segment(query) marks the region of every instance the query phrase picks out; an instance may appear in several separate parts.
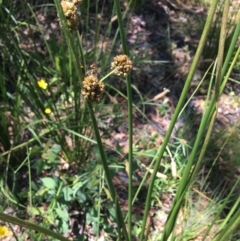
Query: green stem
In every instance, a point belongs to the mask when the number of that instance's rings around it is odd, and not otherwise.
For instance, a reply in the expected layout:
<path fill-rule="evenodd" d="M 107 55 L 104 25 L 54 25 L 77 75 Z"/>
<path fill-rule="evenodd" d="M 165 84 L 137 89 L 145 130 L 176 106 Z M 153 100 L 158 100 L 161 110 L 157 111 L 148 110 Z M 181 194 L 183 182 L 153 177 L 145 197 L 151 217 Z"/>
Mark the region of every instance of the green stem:
<path fill-rule="evenodd" d="M 101 79 L 100 82 L 102 82 L 111 75 L 115 73 L 114 72 L 117 70 L 115 69 L 113 70 Z"/>
<path fill-rule="evenodd" d="M 132 93 L 131 80 L 129 74 L 127 77 L 127 85 L 128 115 L 128 136 L 129 140 L 128 145 L 128 193 L 128 236 L 130 241 L 132 240 L 131 232 L 132 228 L 132 200 L 133 196 L 132 183 L 132 177 L 133 169 L 132 171 L 133 161 L 133 138 L 132 140 L 133 134 L 133 130 L 132 125 L 133 127 L 132 112 Z M 123 20 L 119 0 L 114 0 L 115 4 L 117 15 L 120 34 L 123 51 L 124 55 L 128 55 L 129 53 L 127 46 L 126 37 L 123 24 Z"/>
<path fill-rule="evenodd" d="M 215 216 L 205 233 L 203 237 L 202 236 L 202 241 L 206 240 L 206 238 L 208 235 L 213 226 L 215 225 L 218 219 L 223 212 L 223 211 L 226 207 L 230 201 L 233 196 L 234 192 L 236 191 L 236 187 L 238 186 L 240 179 L 239 177 L 238 179 L 235 183 L 227 197 L 224 200 L 224 201 L 220 207 L 219 207 L 217 212 Z M 235 206 L 236 205 L 234 205 L 227 216 L 223 221 L 221 225 L 218 230 L 223 230 L 229 222 L 230 216 L 231 218 L 234 212 L 235 214 Z M 235 204 L 238 202 L 240 201 L 240 197 L 236 202 Z"/>
<path fill-rule="evenodd" d="M 221 74 L 224 52 L 225 41 L 226 37 L 227 25 L 228 18 L 229 8 L 230 3 L 229 0 L 226 0 L 224 6 L 222 21 L 221 28 L 220 36 L 218 53 L 217 60 L 217 67 L 215 83 L 215 87 L 216 99 L 218 100 L 220 92 L 220 87 L 222 78 Z"/>
<path fill-rule="evenodd" d="M 15 217 L 13 217 L 3 213 L 0 213 L 0 220 L 10 223 L 15 224 L 20 226 L 25 227 L 28 229 L 34 230 L 41 233 L 52 237 L 56 240 L 65 241 L 69 241 L 68 239 L 52 231 L 37 225 L 20 219 Z"/>
<path fill-rule="evenodd" d="M 154 183 L 159 166 L 167 145 L 173 129 L 177 120 L 185 99 L 187 95 L 190 85 L 196 69 L 203 50 L 205 44 L 207 39 L 207 36 L 211 27 L 211 24 L 218 1 L 214 0 L 211 6 L 201 38 L 195 55 L 186 81 L 178 103 L 171 122 L 163 142 L 160 148 L 159 156 L 158 156 L 152 176 L 150 181 L 145 207 L 141 233 L 140 240 L 143 240 L 145 228 L 147 220 L 148 213 L 150 208 L 151 198 L 152 190 L 153 192 Z M 167 240 L 173 229 L 175 223 L 172 218 L 172 224 L 170 221 L 165 227 L 161 240 Z M 177 210 L 173 213 L 173 217 L 177 215 Z M 181 192 L 177 195 L 182 197 Z M 176 201 L 179 202 L 176 197 L 175 199 Z"/>
<path fill-rule="evenodd" d="M 230 240 L 228 239 L 231 234 L 235 230 L 238 228 L 239 228 L 240 222 L 240 207 L 235 213 L 232 218 L 231 218 L 229 222 L 225 227 L 224 230 L 212 241 L 221 241 Z"/>
<path fill-rule="evenodd" d="M 224 77 L 225 76 L 224 80 L 223 87 L 220 88 L 221 93 L 222 92 L 225 85 L 228 80 L 228 79 L 233 68 L 239 56 L 239 52 L 240 46 L 238 49 L 236 54 L 235 55 L 234 62 L 233 60 L 231 64 L 229 69 L 229 64 L 231 61 L 232 55 L 234 51 L 234 49 L 238 40 L 240 32 L 240 21 L 238 21 L 238 23 L 235 29 L 234 33 L 229 49 L 226 57 L 225 60 L 224 65 L 223 63 L 222 74 L 220 74 Z M 225 75 L 227 71 L 227 75 L 226 77 Z"/>
<path fill-rule="evenodd" d="M 128 172 L 129 170 L 128 177 L 128 211 L 129 215 L 128 220 L 128 225 L 129 239 L 130 241 L 132 240 L 131 236 L 132 224 L 132 200 L 133 196 L 132 185 L 132 176 L 133 172 L 132 168 L 133 164 L 133 138 L 132 140 L 133 135 L 133 131 L 132 126 L 133 122 L 132 117 L 132 94 L 130 78 L 128 75 L 127 80 L 127 91 L 128 99 L 127 97 L 128 103 L 128 135 L 129 139 L 128 160 Z"/>
<path fill-rule="evenodd" d="M 124 220 L 122 214 L 120 206 L 117 200 L 118 200 L 113 183 L 111 177 L 107 162 L 106 154 L 105 153 L 102 142 L 99 132 L 97 122 L 94 113 L 93 108 L 91 103 L 87 102 L 88 107 L 90 111 L 91 118 L 93 127 L 94 129 L 95 135 L 99 149 L 100 154 L 103 167 L 105 172 L 106 178 L 107 183 L 111 194 L 112 200 L 115 202 L 116 206 L 116 214 L 120 221 L 121 222 L 117 224 L 120 225 L 121 225 L 122 231 L 126 241 L 129 241 L 128 236 L 126 228 L 124 224 Z"/>
<path fill-rule="evenodd" d="M 169 235 L 173 229 L 178 212 L 184 196 L 195 175 L 202 158 L 205 152 L 206 148 L 213 125 L 214 120 L 216 116 L 217 105 L 219 96 L 222 92 L 225 86 L 226 82 L 227 81 L 223 81 L 223 77 L 226 69 L 220 75 L 218 81 L 223 84 L 217 89 L 216 89 L 208 108 L 203 117 L 200 125 L 195 143 L 188 161 L 188 165 L 186 167 L 176 195 L 173 204 L 173 208 L 170 213 L 166 225 L 166 229 Z M 199 149 L 202 149 L 196 165 L 195 166 L 194 171 L 190 175 L 192 165 L 195 158 Z M 207 126 L 209 122 L 210 118 L 212 118 L 209 129 L 208 130 L 207 135 L 204 141 L 202 148 L 199 147 Z M 168 236 L 163 236 L 162 240 L 165 240 Z M 232 70 L 228 70 L 227 76 L 231 71 Z M 228 65 L 225 61 L 224 66 Z M 228 79 L 226 75 L 225 80 Z M 165 235 L 165 229 L 164 232 Z"/>

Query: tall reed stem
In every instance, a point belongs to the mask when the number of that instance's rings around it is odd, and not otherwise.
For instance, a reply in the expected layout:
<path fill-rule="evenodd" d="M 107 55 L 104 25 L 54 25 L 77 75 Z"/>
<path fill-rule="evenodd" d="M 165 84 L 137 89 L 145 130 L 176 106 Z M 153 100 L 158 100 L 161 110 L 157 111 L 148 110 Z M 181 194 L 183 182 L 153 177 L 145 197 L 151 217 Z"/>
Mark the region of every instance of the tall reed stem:
<path fill-rule="evenodd" d="M 129 76 L 129 74 L 126 79 L 127 81 L 127 92 L 128 112 L 128 175 L 129 173 L 128 180 L 128 230 L 129 240 L 131 241 L 132 239 L 131 235 L 132 225 L 132 200 L 133 196 L 132 185 L 132 174 L 133 172 L 132 168 L 133 162 L 133 141 L 132 136 L 133 138 L 133 132 L 132 125 L 133 127 L 132 112 L 132 93 L 131 80 Z M 124 54 L 126 55 L 130 54 L 128 52 L 126 38 L 124 29 L 123 24 L 123 20 L 119 0 L 115 0 L 115 4 L 118 20 L 120 34 L 123 51 Z"/>

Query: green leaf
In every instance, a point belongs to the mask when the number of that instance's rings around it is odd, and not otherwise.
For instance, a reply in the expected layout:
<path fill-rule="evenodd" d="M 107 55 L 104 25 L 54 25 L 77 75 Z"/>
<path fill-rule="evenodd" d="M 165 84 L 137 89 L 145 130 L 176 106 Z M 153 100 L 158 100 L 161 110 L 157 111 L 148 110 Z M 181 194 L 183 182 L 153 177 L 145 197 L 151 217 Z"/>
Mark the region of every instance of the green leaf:
<path fill-rule="evenodd" d="M 70 231 L 68 222 L 62 221 L 62 232 L 65 233 L 69 232 Z"/>
<path fill-rule="evenodd" d="M 47 192 L 48 192 L 49 189 L 47 188 L 42 188 L 38 190 L 35 195 L 38 196 L 42 196 Z"/>
<path fill-rule="evenodd" d="M 73 199 L 73 195 L 74 191 L 70 188 L 68 187 L 64 187 L 62 191 L 63 191 L 64 196 L 64 200 L 67 201 L 71 201 Z"/>
<path fill-rule="evenodd" d="M 45 212 L 43 207 L 28 207 L 28 212 L 33 215 L 43 215 Z"/>
<path fill-rule="evenodd" d="M 56 188 L 56 184 L 55 180 L 49 177 L 44 177 L 46 178 L 42 178 L 41 180 L 44 186 L 49 189 L 55 189 Z"/>
<path fill-rule="evenodd" d="M 73 195 L 75 196 L 79 189 L 84 185 L 85 185 L 85 182 L 86 184 L 88 180 L 84 180 L 86 181 L 80 181 L 74 184 L 73 188 L 72 189 L 74 193 Z"/>
<path fill-rule="evenodd" d="M 43 169 L 44 171 L 45 163 L 43 159 L 38 160 L 34 165 L 34 168 L 36 168 L 38 176 L 41 172 L 42 174 Z"/>
<path fill-rule="evenodd" d="M 66 208 L 56 208 L 55 210 L 57 214 L 62 220 L 67 221 L 69 220 L 68 210 L 67 212 Z"/>
<path fill-rule="evenodd" d="M 56 144 L 54 145 L 53 146 L 51 149 L 52 152 L 56 154 L 58 154 L 61 150 L 61 146 Z"/>
<path fill-rule="evenodd" d="M 45 218 L 47 221 L 48 222 L 53 225 L 55 225 L 55 217 L 53 213 L 48 213 L 48 214 Z"/>
<path fill-rule="evenodd" d="M 86 200 L 86 195 L 79 190 L 77 193 L 77 197 L 79 198 L 79 202 L 82 203 L 84 203 Z"/>
<path fill-rule="evenodd" d="M 51 151 L 49 151 L 48 154 L 47 158 L 48 156 L 48 160 L 51 164 L 52 163 L 56 162 L 57 154 Z"/>

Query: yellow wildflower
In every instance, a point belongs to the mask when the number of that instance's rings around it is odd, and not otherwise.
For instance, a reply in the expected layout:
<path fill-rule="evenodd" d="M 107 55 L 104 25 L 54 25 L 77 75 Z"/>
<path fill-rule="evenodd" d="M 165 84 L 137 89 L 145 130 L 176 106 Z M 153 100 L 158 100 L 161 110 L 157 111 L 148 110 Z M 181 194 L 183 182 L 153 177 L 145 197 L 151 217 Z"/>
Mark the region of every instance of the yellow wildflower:
<path fill-rule="evenodd" d="M 37 81 L 38 85 L 40 88 L 45 90 L 46 88 L 47 90 L 48 85 L 45 79 L 43 78 L 41 78 L 41 79 Z"/>
<path fill-rule="evenodd" d="M 45 111 L 46 114 L 50 114 L 52 112 L 50 108 L 46 108 Z"/>
<path fill-rule="evenodd" d="M 6 226 L 0 226 L 0 238 L 2 238 L 6 236 L 10 236 L 11 233 L 10 232 Z"/>

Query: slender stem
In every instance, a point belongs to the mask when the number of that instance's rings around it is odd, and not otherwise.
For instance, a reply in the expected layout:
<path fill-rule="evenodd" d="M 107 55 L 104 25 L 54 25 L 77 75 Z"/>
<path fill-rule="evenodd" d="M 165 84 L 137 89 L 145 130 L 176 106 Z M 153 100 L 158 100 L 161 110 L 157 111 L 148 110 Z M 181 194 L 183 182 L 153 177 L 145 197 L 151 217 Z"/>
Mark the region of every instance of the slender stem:
<path fill-rule="evenodd" d="M 129 241 L 128 236 L 126 228 L 124 224 L 124 221 L 121 210 L 115 190 L 110 173 L 107 162 L 106 154 L 105 153 L 102 142 L 99 132 L 97 122 L 94 113 L 93 108 L 91 103 L 87 102 L 88 107 L 90 112 L 92 123 L 94 129 L 95 135 L 99 149 L 100 154 L 102 163 L 105 173 L 106 179 L 111 195 L 112 199 L 115 203 L 116 207 L 116 215 L 119 219 L 120 221 L 119 225 L 121 225 L 122 231 L 126 241 Z"/>
<path fill-rule="evenodd" d="M 233 196 L 234 192 L 236 191 L 236 187 L 237 187 L 240 181 L 240 176 L 237 181 L 235 183 L 228 195 L 224 200 L 224 201 L 218 209 L 218 210 L 214 218 L 211 223 L 208 227 L 208 228 L 205 232 L 204 236 L 202 237 L 202 241 L 206 240 L 206 238 L 208 235 L 213 226 L 215 225 L 218 219 L 223 212 L 223 211 L 226 207 L 230 200 Z M 230 220 L 233 215 L 236 211 L 234 208 L 235 204 L 230 211 L 227 216 L 223 221 L 221 224 L 221 225 L 218 230 L 221 230 L 226 229 L 227 223 L 229 223 Z M 240 202 L 240 197 L 235 203 L 236 205 L 236 202 Z M 222 237 L 222 233 L 221 231 L 221 235 Z M 214 240 L 216 241 L 215 238 Z M 237 205 L 239 205 L 238 203 Z"/>
<path fill-rule="evenodd" d="M 230 220 L 226 225 L 222 231 L 213 241 L 221 241 L 230 240 L 228 239 L 231 234 L 235 230 L 239 227 L 240 223 L 240 207 L 234 214 Z"/>
<path fill-rule="evenodd" d="M 31 209 L 33 207 L 32 202 L 32 181 L 31 170 L 30 157 L 31 153 L 31 149 L 28 149 L 27 154 L 28 165 L 29 181 L 29 205 Z"/>
<path fill-rule="evenodd" d="M 225 41 L 226 37 L 227 25 L 229 9 L 230 2 L 229 0 L 225 0 L 223 14 L 221 28 L 219 44 L 217 62 L 217 67 L 215 83 L 215 87 L 216 99 L 218 100 L 220 92 L 220 87 L 222 78 L 221 74 L 224 52 Z"/>
<path fill-rule="evenodd" d="M 28 229 L 34 230 L 36 231 L 52 237 L 56 240 L 64 241 L 68 241 L 70 240 L 62 236 L 57 233 L 40 226 L 18 218 L 2 213 L 0 213 L 0 220 L 14 224 L 24 227 L 25 227 Z"/>
<path fill-rule="evenodd" d="M 128 159 L 128 169 L 129 173 L 128 180 L 129 178 L 128 185 L 128 211 L 129 215 L 128 220 L 128 224 L 129 240 L 131 241 L 132 219 L 132 199 L 133 195 L 132 186 L 132 177 L 133 169 L 132 171 L 133 155 L 133 144 L 132 146 L 133 138 L 132 140 L 133 135 L 133 131 L 132 126 L 133 122 L 132 117 L 132 94 L 130 78 L 128 75 L 127 79 L 127 83 L 128 107 L 128 129 L 129 143 L 128 152 L 129 150 Z"/>
<path fill-rule="evenodd" d="M 154 183 L 159 166 L 163 155 L 167 145 L 173 129 L 177 120 L 187 94 L 193 77 L 203 50 L 205 44 L 207 39 L 207 36 L 211 27 L 211 24 L 218 1 L 214 0 L 211 6 L 205 26 L 195 55 L 186 81 L 181 95 L 175 111 L 171 122 L 163 142 L 159 153 L 151 179 L 149 186 L 145 207 L 141 233 L 140 240 L 143 240 L 144 236 L 145 227 L 146 227 L 147 218 L 150 207 L 151 199 Z M 165 227 L 162 237 L 162 240 L 167 240 L 174 226 L 175 222 L 173 219 L 172 223 L 168 222 L 168 226 Z M 176 211 L 171 214 L 175 217 L 178 210 L 174 210 Z M 177 196 L 183 197 L 180 191 Z M 175 202 L 180 202 L 181 198 L 179 201 L 175 197 Z"/>
<path fill-rule="evenodd" d="M 117 14 L 119 28 L 121 40 L 123 52 L 124 54 L 128 55 L 128 51 L 125 32 L 124 30 L 123 21 L 121 10 L 120 4 L 119 0 L 114 0 Z"/>
<path fill-rule="evenodd" d="M 101 79 L 100 82 L 102 82 L 116 71 L 116 69 L 113 70 Z"/>
<path fill-rule="evenodd" d="M 217 87 L 213 96 L 210 104 L 205 114 L 204 115 L 200 125 L 196 140 L 190 156 L 181 181 L 173 204 L 173 208 L 170 213 L 166 224 L 168 235 L 171 233 L 174 224 L 176 219 L 175 215 L 177 215 L 179 209 L 183 198 L 186 191 L 194 177 L 198 168 L 200 162 L 205 152 L 207 143 L 213 127 L 214 120 L 216 117 L 216 113 L 218 101 L 219 94 L 221 94 L 226 82 L 223 82 L 221 86 Z M 201 149 L 201 152 L 196 165 L 195 166 L 193 173 L 192 173 L 189 178 L 190 169 L 192 166 L 192 164 L 197 152 L 200 148 L 199 149 L 199 144 L 201 141 L 205 132 L 206 126 L 208 125 L 210 118 L 212 118 L 203 146 Z M 219 76 L 217 81 L 222 82 L 223 78 L 223 72 Z M 165 240 L 168 236 L 163 235 L 162 240 Z M 164 234 L 166 233 L 164 229 Z M 217 59 L 221 59 L 221 56 L 220 58 Z"/>
<path fill-rule="evenodd" d="M 227 82 L 228 78 L 229 77 L 232 70 L 232 69 L 236 62 L 233 63 L 232 61 L 230 68 L 229 67 L 230 60 L 232 57 L 233 52 L 239 37 L 240 31 L 240 21 L 238 21 L 238 23 L 235 29 L 234 36 L 233 34 L 232 40 L 230 46 L 228 50 L 227 57 L 226 55 L 225 61 L 223 65 L 222 72 L 222 76 L 225 77 L 224 82 Z M 239 47 L 237 51 L 238 53 L 235 54 L 235 61 L 237 61 L 237 60 L 239 56 Z M 228 77 L 224 75 L 226 74 L 225 73 L 228 71 Z M 221 93 L 223 90 L 223 88 L 220 88 Z M 231 67 L 231 71 L 229 71 L 229 70 Z M 225 86 L 225 84 L 222 85 Z"/>
<path fill-rule="evenodd" d="M 211 103 L 212 103 L 212 108 L 210 112 L 210 116 L 212 111 L 213 114 L 211 118 L 210 124 L 207 131 L 203 146 L 202 146 L 200 154 L 196 165 L 195 166 L 194 170 L 191 175 L 190 182 L 191 182 L 196 174 L 197 171 L 203 157 L 205 153 L 210 137 L 216 117 L 218 109 L 218 102 L 221 91 L 220 87 L 223 80 L 222 71 L 221 72 L 222 66 L 223 58 L 226 35 L 227 21 L 227 20 L 229 9 L 229 0 L 226 0 L 225 2 L 222 20 L 221 31 L 219 43 L 218 55 L 217 60 L 217 65 L 215 83 L 215 97 Z M 215 102 L 215 106 L 214 108 L 214 104 Z M 215 107 L 215 112 L 214 110 Z"/>
<path fill-rule="evenodd" d="M 127 79 L 127 85 L 128 115 L 128 136 L 129 140 L 128 144 L 128 170 L 129 174 L 128 179 L 128 236 L 130 241 L 132 240 L 131 234 L 132 226 L 132 200 L 133 196 L 132 185 L 132 177 L 133 169 L 132 171 L 133 159 L 133 138 L 132 140 L 133 134 L 133 130 L 132 125 L 133 127 L 132 112 L 132 93 L 131 80 L 128 74 Z M 118 20 L 119 29 L 123 51 L 124 54 L 128 55 L 128 51 L 125 32 L 124 30 L 123 21 L 119 0 L 114 0 L 115 4 Z"/>

